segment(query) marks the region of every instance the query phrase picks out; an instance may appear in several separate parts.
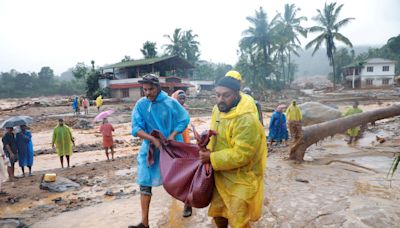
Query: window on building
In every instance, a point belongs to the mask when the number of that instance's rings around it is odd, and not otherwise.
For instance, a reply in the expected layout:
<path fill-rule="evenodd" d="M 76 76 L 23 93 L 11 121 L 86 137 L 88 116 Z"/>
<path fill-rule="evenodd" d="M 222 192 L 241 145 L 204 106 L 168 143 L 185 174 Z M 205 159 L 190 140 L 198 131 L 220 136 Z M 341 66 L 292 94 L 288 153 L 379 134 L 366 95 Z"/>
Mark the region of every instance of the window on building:
<path fill-rule="evenodd" d="M 382 69 L 382 71 L 389 71 L 389 66 L 383 66 Z"/>
<path fill-rule="evenodd" d="M 389 85 L 389 80 L 391 79 L 382 79 L 382 84 L 385 85 Z"/>
<path fill-rule="evenodd" d="M 369 66 L 371 67 L 367 67 L 367 72 L 373 72 L 373 67 Z"/>
<path fill-rule="evenodd" d="M 129 88 L 124 88 L 126 89 L 122 89 L 122 97 L 124 98 L 129 97 Z"/>
<path fill-rule="evenodd" d="M 366 85 L 373 85 L 373 79 L 366 79 Z"/>

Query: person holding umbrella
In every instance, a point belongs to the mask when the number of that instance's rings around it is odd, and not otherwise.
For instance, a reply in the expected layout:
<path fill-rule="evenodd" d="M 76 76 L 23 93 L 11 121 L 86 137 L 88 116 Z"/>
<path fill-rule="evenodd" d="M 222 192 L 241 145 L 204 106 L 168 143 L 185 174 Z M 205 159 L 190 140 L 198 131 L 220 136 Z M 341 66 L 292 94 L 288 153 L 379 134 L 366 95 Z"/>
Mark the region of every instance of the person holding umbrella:
<path fill-rule="evenodd" d="M 109 157 L 108 149 L 110 148 L 111 151 L 112 161 L 114 161 L 114 154 L 113 143 L 113 139 L 112 132 L 115 131 L 115 130 L 111 124 L 109 123 L 108 122 L 107 118 L 105 118 L 103 119 L 103 123 L 101 126 L 99 130 L 103 137 L 103 148 L 104 146 L 106 156 L 108 161 L 110 160 Z"/>
<path fill-rule="evenodd" d="M 16 134 L 16 141 L 18 152 L 19 161 L 19 165 L 21 168 L 22 172 L 22 176 L 25 177 L 25 172 L 24 168 L 26 165 L 29 169 L 29 173 L 28 176 L 32 176 L 32 170 L 33 158 L 34 154 L 32 140 L 32 136 L 31 132 L 27 130 L 27 126 L 25 125 L 21 125 L 20 127 L 21 131 Z"/>
<path fill-rule="evenodd" d="M 3 149 L 6 156 L 6 159 L 9 161 L 7 169 L 10 181 L 14 181 L 15 176 L 14 175 L 14 166 L 16 161 L 17 163 L 18 159 L 17 146 L 12 126 L 7 126 L 5 135 L 2 137 Z"/>
<path fill-rule="evenodd" d="M 73 139 L 72 134 L 70 128 L 66 125 L 64 125 L 64 123 L 63 119 L 59 119 L 58 121 L 58 125 L 56 127 L 53 132 L 52 143 L 52 148 L 56 147 L 56 150 L 59 157 L 60 157 L 61 167 L 64 168 L 63 157 L 66 156 L 66 157 L 68 168 L 70 167 L 70 157 L 73 151 L 71 146 L 75 146 L 74 137 Z"/>

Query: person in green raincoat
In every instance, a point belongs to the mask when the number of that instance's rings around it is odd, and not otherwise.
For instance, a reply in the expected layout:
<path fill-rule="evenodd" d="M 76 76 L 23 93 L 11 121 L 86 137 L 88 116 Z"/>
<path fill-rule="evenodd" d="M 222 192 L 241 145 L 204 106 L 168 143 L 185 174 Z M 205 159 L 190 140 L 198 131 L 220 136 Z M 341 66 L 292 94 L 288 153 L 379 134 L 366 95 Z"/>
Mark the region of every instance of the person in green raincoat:
<path fill-rule="evenodd" d="M 213 108 L 211 120 L 210 129 L 217 132 L 217 136 L 212 136 L 206 150 L 199 152 L 200 159 L 204 163 L 211 163 L 214 173 L 215 185 L 211 202 L 208 213 L 213 219 L 218 228 L 225 228 L 229 225 L 234 228 L 245 227 L 249 227 L 251 222 L 257 221 L 261 217 L 264 191 L 264 171 L 266 166 L 267 152 L 266 136 L 263 127 L 258 118 L 256 107 L 253 100 L 247 99 L 246 95 L 240 94 L 240 81 L 232 77 L 226 76 L 218 82 L 216 87 L 217 105 Z"/>
<path fill-rule="evenodd" d="M 357 127 L 348 129 L 347 132 L 350 138 L 349 139 L 348 144 L 351 144 L 352 142 L 357 140 L 359 136 L 360 132 L 360 126 Z M 356 114 L 364 112 L 361 110 L 363 109 L 358 108 L 358 101 L 355 101 L 353 105 L 354 106 L 350 108 L 342 115 L 345 116 L 350 116 Z"/>
<path fill-rule="evenodd" d="M 58 122 L 59 122 L 53 132 L 52 143 L 52 148 L 56 147 L 56 151 L 58 156 L 60 157 L 61 167 L 64 168 L 63 157 L 65 156 L 67 161 L 68 169 L 70 166 L 70 157 L 73 151 L 71 146 L 75 146 L 74 138 L 73 137 L 70 128 L 66 125 L 64 123 L 63 119 L 59 119 Z"/>

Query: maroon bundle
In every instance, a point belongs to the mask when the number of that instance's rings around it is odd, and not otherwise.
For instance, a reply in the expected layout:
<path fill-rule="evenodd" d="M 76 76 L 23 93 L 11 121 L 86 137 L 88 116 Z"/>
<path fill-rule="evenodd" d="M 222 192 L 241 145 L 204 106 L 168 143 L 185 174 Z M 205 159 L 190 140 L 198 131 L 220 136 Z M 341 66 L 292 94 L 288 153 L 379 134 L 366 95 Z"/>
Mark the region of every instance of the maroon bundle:
<path fill-rule="evenodd" d="M 163 187 L 173 197 L 195 208 L 202 208 L 208 206 L 211 200 L 214 184 L 213 170 L 209 164 L 203 164 L 199 159 L 199 152 L 201 148 L 205 148 L 211 136 L 217 134 L 213 131 L 209 131 L 206 133 L 199 136 L 194 128 L 193 130 L 198 143 L 199 144 L 188 144 L 172 140 L 168 140 L 163 136 L 161 132 L 155 130 L 150 134 L 155 137 L 159 138 L 161 143 L 160 152 L 160 169 L 163 180 Z M 150 146 L 150 150 L 147 157 L 148 163 L 152 164 L 154 152 L 152 150 L 153 146 Z"/>

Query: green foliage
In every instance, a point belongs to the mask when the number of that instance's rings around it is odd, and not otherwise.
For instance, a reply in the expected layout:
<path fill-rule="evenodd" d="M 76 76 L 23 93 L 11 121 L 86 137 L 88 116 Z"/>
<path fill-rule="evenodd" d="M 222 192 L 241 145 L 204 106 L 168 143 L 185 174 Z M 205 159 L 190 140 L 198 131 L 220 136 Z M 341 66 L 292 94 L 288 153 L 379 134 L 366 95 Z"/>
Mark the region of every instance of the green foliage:
<path fill-rule="evenodd" d="M 333 58 L 334 58 L 335 66 L 335 72 L 338 74 L 336 75 L 341 75 L 342 68 L 351 64 L 355 61 L 355 55 L 353 50 L 350 51 L 346 48 L 342 48 L 335 52 Z M 340 77 L 335 77 L 335 84 L 341 83 L 343 78 L 339 76 Z M 333 83 L 334 77 L 333 79 L 333 74 L 329 74 L 329 81 L 330 79 Z"/>
<path fill-rule="evenodd" d="M 279 13 L 268 23 L 266 12 L 261 7 L 255 11 L 255 16 L 251 16 L 246 18 L 250 23 L 250 27 L 243 32 L 243 36 L 239 44 L 240 51 L 239 60 L 235 67 L 240 71 L 247 84 L 254 89 L 263 89 L 267 88 L 279 90 L 287 84 L 293 81 L 295 71 L 297 69 L 292 62 L 291 55 L 298 55 L 297 51 L 300 47 L 299 35 L 306 36 L 307 30 L 301 26 L 301 22 L 307 19 L 304 17 L 298 17 L 297 14 L 300 9 L 293 4 L 286 4 L 283 16 Z"/>
<path fill-rule="evenodd" d="M 82 62 L 78 62 L 80 63 L 77 63 L 72 72 L 75 78 L 78 79 L 84 79 L 86 76 L 89 70 L 87 66 Z"/>
<path fill-rule="evenodd" d="M 155 58 L 157 55 L 157 51 L 156 42 L 153 42 L 147 41 L 143 44 L 143 48 L 140 50 L 146 59 L 151 58 Z"/>
<path fill-rule="evenodd" d="M 197 34 L 193 34 L 193 30 L 182 31 L 181 28 L 176 28 L 172 36 L 168 35 L 163 36 L 169 39 L 170 44 L 163 45 L 165 50 L 165 54 L 170 55 L 176 55 L 180 57 L 185 59 L 192 64 L 195 64 L 199 60 L 200 54 L 199 47 L 200 43 L 195 39 L 199 36 Z"/>
<path fill-rule="evenodd" d="M 192 79 L 197 80 L 218 80 L 219 78 L 224 76 L 226 72 L 232 69 L 232 66 L 230 65 L 219 63 L 221 64 L 217 64 L 205 61 L 199 61 L 195 67 Z"/>
<path fill-rule="evenodd" d="M 9 98 L 13 97 L 17 98 L 24 97 L 32 97 L 54 95 L 64 95 L 83 94 L 85 86 L 83 82 L 78 80 L 66 81 L 60 80 L 59 77 L 54 76 L 53 70 L 49 67 L 43 67 L 38 74 L 34 73 L 20 73 L 15 70 L 11 70 L 10 72 L 4 72 L 0 73 L 0 98 Z"/>
<path fill-rule="evenodd" d="M 87 73 L 86 78 L 86 95 L 92 99 L 94 99 L 98 96 L 95 96 L 95 94 L 99 89 L 99 85 L 98 81 L 100 77 L 100 72 L 93 70 L 91 70 Z"/>
<path fill-rule="evenodd" d="M 394 159 L 387 175 L 387 177 L 388 179 L 390 175 L 390 179 L 392 179 L 394 174 L 396 171 L 400 162 L 400 154 L 398 154 Z"/>

